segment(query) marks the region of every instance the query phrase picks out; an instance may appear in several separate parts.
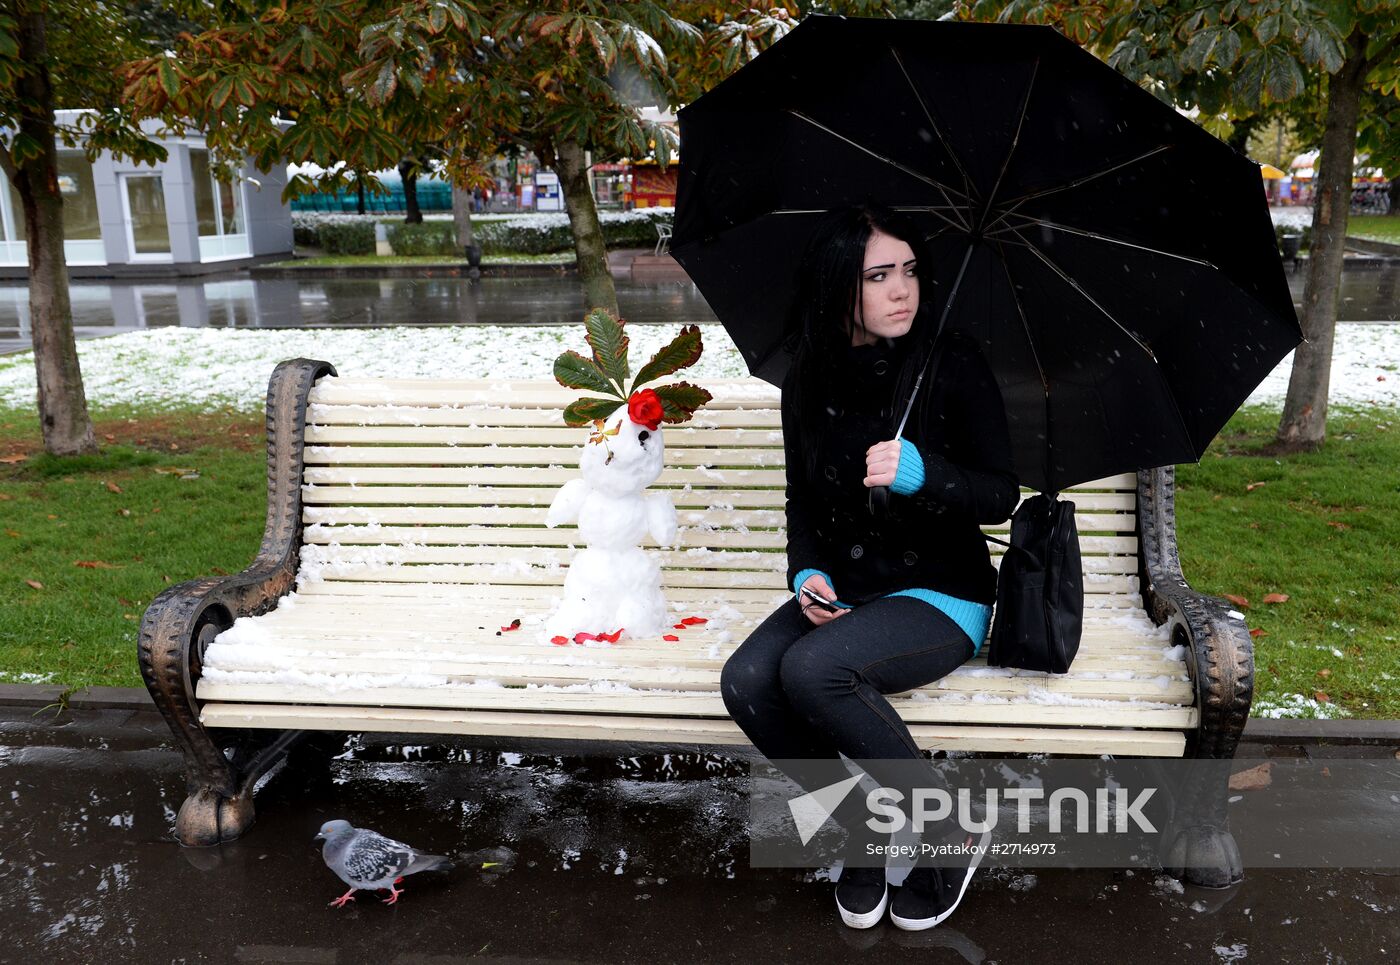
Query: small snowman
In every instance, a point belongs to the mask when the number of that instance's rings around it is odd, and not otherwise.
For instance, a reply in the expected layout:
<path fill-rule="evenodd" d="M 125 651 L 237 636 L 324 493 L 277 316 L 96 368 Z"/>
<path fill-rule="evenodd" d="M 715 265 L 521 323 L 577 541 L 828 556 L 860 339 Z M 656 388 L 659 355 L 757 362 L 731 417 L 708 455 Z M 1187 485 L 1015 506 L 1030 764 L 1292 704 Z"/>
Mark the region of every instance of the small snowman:
<path fill-rule="evenodd" d="M 559 606 L 545 623 L 546 633 L 556 640 L 581 634 L 614 642 L 620 634 L 632 637 L 656 636 L 668 625 L 657 559 L 638 545 L 648 535 L 659 546 L 674 546 L 677 532 L 676 512 L 668 494 L 645 492 L 665 467 L 662 423 L 682 423 L 712 397 L 706 390 L 681 381 L 641 389 L 643 383 L 666 376 L 694 363 L 703 352 L 699 327 L 687 325 L 673 341 L 658 351 L 624 391 L 629 371 L 624 323 L 602 309 L 595 309 L 585 319 L 592 359 L 568 350 L 555 361 L 554 376 L 563 386 L 605 393 L 613 398 L 581 398 L 564 409 L 565 424 L 594 428 L 580 458 L 581 478 L 572 479 L 558 491 L 545 518 L 550 528 L 575 521 L 586 548 L 578 552 L 568 569 Z"/>

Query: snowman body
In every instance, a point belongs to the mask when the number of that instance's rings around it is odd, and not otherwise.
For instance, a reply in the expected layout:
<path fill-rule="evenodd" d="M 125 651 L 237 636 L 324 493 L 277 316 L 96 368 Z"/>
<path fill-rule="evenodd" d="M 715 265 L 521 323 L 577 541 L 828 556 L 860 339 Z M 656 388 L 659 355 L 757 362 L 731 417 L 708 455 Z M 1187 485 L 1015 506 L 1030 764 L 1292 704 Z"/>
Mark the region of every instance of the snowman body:
<path fill-rule="evenodd" d="M 631 421 L 625 408 L 608 421 L 605 428 L 616 433 L 585 445 L 580 461 L 581 478 L 570 480 L 556 495 L 545 518 L 549 527 L 576 521 L 585 548 L 576 553 L 565 578 L 562 602 L 546 623 L 547 635 L 572 637 L 577 632 L 603 633 L 624 630 L 626 636 L 655 636 L 668 624 L 657 559 L 638 545 L 649 535 L 660 546 L 674 545 L 677 529 L 676 513 L 668 495 L 644 491 L 659 477 L 665 459 L 662 433 Z"/>

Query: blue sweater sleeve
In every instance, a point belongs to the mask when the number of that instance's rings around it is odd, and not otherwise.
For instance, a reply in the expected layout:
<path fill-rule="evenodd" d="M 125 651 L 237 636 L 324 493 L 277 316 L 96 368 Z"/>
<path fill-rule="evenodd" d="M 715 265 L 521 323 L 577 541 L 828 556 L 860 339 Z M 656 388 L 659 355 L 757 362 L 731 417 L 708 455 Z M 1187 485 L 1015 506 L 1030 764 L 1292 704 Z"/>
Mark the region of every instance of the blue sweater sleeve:
<path fill-rule="evenodd" d="M 924 458 L 914 444 L 907 439 L 900 438 L 901 450 L 895 477 L 890 486 L 891 491 L 903 496 L 912 495 L 922 489 L 925 479 Z"/>

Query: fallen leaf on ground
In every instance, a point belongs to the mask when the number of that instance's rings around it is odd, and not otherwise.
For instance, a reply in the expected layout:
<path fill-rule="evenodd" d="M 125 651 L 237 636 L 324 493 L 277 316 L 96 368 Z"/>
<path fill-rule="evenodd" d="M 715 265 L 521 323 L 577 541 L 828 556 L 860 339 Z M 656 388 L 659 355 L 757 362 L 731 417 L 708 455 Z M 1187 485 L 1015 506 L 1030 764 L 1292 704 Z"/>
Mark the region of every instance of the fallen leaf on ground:
<path fill-rule="evenodd" d="M 1331 670 L 1327 668 L 1323 668 L 1316 671 L 1316 676 L 1325 679 L 1331 676 Z"/>
<path fill-rule="evenodd" d="M 1268 604 L 1277 604 L 1287 602 L 1290 598 L 1288 594 L 1278 593 L 1268 593 L 1263 598 L 1263 603 Z"/>
<path fill-rule="evenodd" d="M 28 458 L 27 454 L 22 453 L 19 453 L 8 456 L 0 457 L 0 464 L 17 464 L 27 460 Z"/>
<path fill-rule="evenodd" d="M 119 494 L 123 492 L 122 488 L 116 484 L 110 481 L 106 481 L 105 486 L 110 492 Z"/>
<path fill-rule="evenodd" d="M 1232 774 L 1229 779 L 1228 786 L 1230 791 L 1256 790 L 1271 786 L 1271 771 L 1273 767 L 1273 762 L 1264 762 L 1252 768 Z"/>
<path fill-rule="evenodd" d="M 184 467 L 162 466 L 153 468 L 154 473 L 165 475 L 187 475 L 197 473 L 196 468 Z"/>
<path fill-rule="evenodd" d="M 663 635 L 662 640 L 669 642 L 678 642 L 680 638 L 676 635 Z"/>
<path fill-rule="evenodd" d="M 126 508 L 120 508 L 116 511 L 119 516 L 128 517 L 131 515 L 131 511 Z"/>
<path fill-rule="evenodd" d="M 1330 698 L 1324 691 L 1316 691 L 1314 694 L 1314 699 L 1321 703 L 1330 703 Z"/>
<path fill-rule="evenodd" d="M 40 590 L 44 589 L 44 585 L 39 581 L 30 579 L 26 579 L 24 582 L 33 589 Z"/>
<path fill-rule="evenodd" d="M 77 560 L 72 564 L 76 567 L 88 569 L 117 569 L 122 567 L 103 561 L 95 560 Z"/>
<path fill-rule="evenodd" d="M 1249 635 L 1253 638 L 1259 638 L 1267 635 L 1267 631 L 1259 628 L 1253 628 L 1249 630 Z"/>
<path fill-rule="evenodd" d="M 1253 490 L 1266 484 L 1265 480 L 1247 484 L 1245 488 L 1247 493 Z"/>
<path fill-rule="evenodd" d="M 1333 520 L 1327 522 L 1327 526 L 1342 530 L 1347 530 L 1351 528 L 1348 524 Z"/>
<path fill-rule="evenodd" d="M 0 501 L 10 501 L 13 497 L 6 493 L 0 493 Z"/>
<path fill-rule="evenodd" d="M 1320 772 L 1322 776 L 1330 778 L 1330 770 L 1327 766 L 1323 766 Z"/>
<path fill-rule="evenodd" d="M 1241 596 L 1227 593 L 1228 594 L 1222 594 L 1223 598 L 1233 603 L 1242 608 L 1248 609 L 1250 606 L 1248 599 Z"/>

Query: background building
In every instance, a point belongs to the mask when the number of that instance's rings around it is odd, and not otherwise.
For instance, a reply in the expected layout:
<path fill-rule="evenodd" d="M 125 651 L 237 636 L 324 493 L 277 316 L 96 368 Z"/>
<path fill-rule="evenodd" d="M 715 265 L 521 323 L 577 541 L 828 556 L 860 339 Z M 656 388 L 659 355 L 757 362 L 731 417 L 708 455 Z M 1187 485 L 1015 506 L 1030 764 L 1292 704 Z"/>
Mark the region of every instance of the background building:
<path fill-rule="evenodd" d="M 280 200 L 286 181 L 285 167 L 262 173 L 246 162 L 235 179 L 225 182 L 214 177 L 209 153 L 201 136 L 157 138 L 170 152 L 166 161 L 152 166 L 116 159 L 106 151 L 90 164 L 81 150 L 58 148 L 59 187 L 63 195 L 66 259 L 73 277 L 178 276 L 224 271 L 269 259 L 290 256 L 293 248 L 290 208 Z M 17 190 L 0 173 L 0 277 L 25 277 L 29 268 L 22 209 Z M 73 124 L 76 111 L 59 112 L 59 123 Z M 159 126 L 154 122 L 143 127 L 153 138 Z"/>

